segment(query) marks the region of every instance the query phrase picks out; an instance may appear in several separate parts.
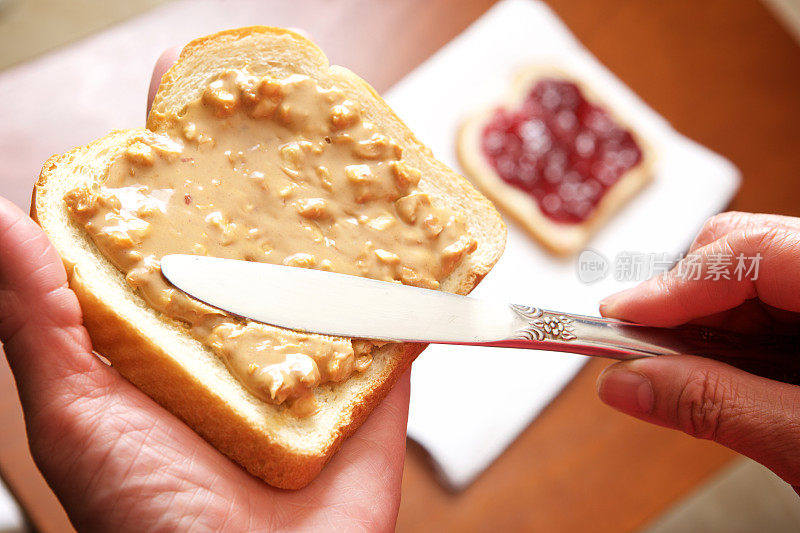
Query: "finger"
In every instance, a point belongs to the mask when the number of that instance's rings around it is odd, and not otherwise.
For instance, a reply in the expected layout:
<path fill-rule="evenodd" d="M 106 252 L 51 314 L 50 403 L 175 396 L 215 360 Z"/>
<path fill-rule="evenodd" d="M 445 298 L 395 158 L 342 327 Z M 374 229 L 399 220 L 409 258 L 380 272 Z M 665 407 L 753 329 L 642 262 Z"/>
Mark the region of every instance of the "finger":
<path fill-rule="evenodd" d="M 410 371 L 406 371 L 400 378 L 381 403 L 377 406 L 351 439 L 346 442 L 333 462 L 330 475 L 336 476 L 338 468 L 359 463 L 368 468 L 386 469 L 381 474 L 387 482 L 400 481 L 404 456 L 410 392 Z"/>
<path fill-rule="evenodd" d="M 747 300 L 737 307 L 724 311 L 693 320 L 689 323 L 753 334 L 776 333 L 787 335 L 796 334 L 798 325 L 800 325 L 800 314 L 773 307 L 766 304 L 754 298 Z"/>
<path fill-rule="evenodd" d="M 758 214 L 732 211 L 719 214 L 708 219 L 701 230 L 695 238 L 689 249 L 692 252 L 707 245 L 736 230 L 749 230 L 768 227 L 780 227 L 791 230 L 800 230 L 800 218 L 767 214 Z"/>
<path fill-rule="evenodd" d="M 102 364 L 91 355 L 91 344 L 82 323 L 81 311 L 75 295 L 68 289 L 66 273 L 60 258 L 41 229 L 10 201 L 0 198 L 0 273 L 0 338 L 19 387 L 21 395 L 30 391 L 37 392 L 45 383 L 49 386 L 75 372 L 85 370 L 94 363 Z M 32 398 L 47 396 L 46 391 L 41 394 L 33 394 Z M 56 352 L 60 357 L 51 357 Z"/>
<path fill-rule="evenodd" d="M 88 334 L 82 325 L 81 309 L 73 292 L 68 288 L 66 273 L 60 258 L 41 229 L 26 215 L 9 201 L 0 197 L 0 320 L 0 339 L 10 367 L 14 376 L 28 427 L 32 431 L 39 416 L 88 390 L 95 391 L 102 390 L 113 378 L 111 370 L 93 356 Z"/>
<path fill-rule="evenodd" d="M 694 437 L 713 440 L 763 464 L 793 485 L 800 483 L 800 460 L 795 449 L 800 439 L 800 387 L 773 381 L 752 375 L 719 362 L 691 356 L 662 356 L 618 363 L 609 367 L 598 379 L 598 394 L 605 403 L 625 413 L 646 421 L 674 429 L 681 430 Z"/>
<path fill-rule="evenodd" d="M 386 397 L 374 410 L 364 423 L 342 447 L 318 478 L 304 491 L 294 494 L 300 503 L 307 504 L 310 500 L 318 507 L 334 507 L 343 509 L 343 513 L 331 514 L 332 524 L 340 521 L 344 524 L 356 517 L 366 530 L 382 530 L 387 523 L 393 523 L 396 519 L 400 503 L 400 488 L 402 480 L 410 389 L 410 371 L 406 371 Z"/>
<path fill-rule="evenodd" d="M 749 299 L 736 307 L 690 321 L 694 324 L 754 334 L 769 332 L 774 330 L 777 325 L 776 320 L 757 299 Z"/>
<path fill-rule="evenodd" d="M 147 114 L 151 107 L 156 93 L 161 82 L 163 76 L 175 62 L 180 55 L 181 47 L 176 46 L 166 49 L 161 55 L 156 62 L 152 74 L 148 92 L 147 107 Z"/>
<path fill-rule="evenodd" d="M 751 298 L 758 298 L 767 305 L 793 312 L 800 312 L 800 277 L 796 276 L 800 263 L 797 251 L 800 247 L 800 232 L 778 227 L 737 230 L 697 250 L 694 257 L 699 265 L 697 275 L 687 275 L 689 258 L 685 258 L 665 276 L 657 276 L 631 289 L 615 294 L 601 302 L 600 309 L 603 316 L 620 318 L 658 326 L 674 326 L 734 308 Z M 738 279 L 733 273 L 734 265 L 729 265 L 728 278 L 715 279 L 710 270 L 717 258 L 729 258 L 735 263 L 738 256 L 746 258 L 761 257 L 757 262 L 758 270 Z M 748 266 L 755 260 L 751 259 Z"/>

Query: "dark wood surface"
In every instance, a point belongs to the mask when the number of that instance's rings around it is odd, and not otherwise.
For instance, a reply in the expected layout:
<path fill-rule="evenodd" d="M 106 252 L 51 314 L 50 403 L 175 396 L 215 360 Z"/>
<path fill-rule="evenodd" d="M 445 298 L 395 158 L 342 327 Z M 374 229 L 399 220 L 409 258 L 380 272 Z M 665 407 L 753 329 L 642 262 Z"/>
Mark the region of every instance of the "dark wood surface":
<path fill-rule="evenodd" d="M 666 0 L 658 3 L 635 0 L 552 0 L 550 4 L 576 35 L 604 63 L 681 132 L 730 158 L 743 171 L 744 183 L 732 206 L 737 209 L 800 215 L 800 48 L 758 0 Z M 398 530 L 459 530 L 630 531 L 642 527 L 735 456 L 721 447 L 631 420 L 602 405 L 595 397 L 594 380 L 606 363 L 593 360 L 493 466 L 464 492 L 453 495 L 436 482 L 423 451 L 411 443 L 408 449 Z M 489 8 L 491 0 L 317 1 L 267 3 L 279 19 L 306 28 L 334 61 L 348 66 L 384 91 Z M 31 461 L 25 443 L 23 422 L 9 370 L 2 362 L 0 380 L 0 472 L 41 531 L 64 531 L 69 523 Z M 341 31 L 354 18 L 365 22 L 359 31 Z"/>

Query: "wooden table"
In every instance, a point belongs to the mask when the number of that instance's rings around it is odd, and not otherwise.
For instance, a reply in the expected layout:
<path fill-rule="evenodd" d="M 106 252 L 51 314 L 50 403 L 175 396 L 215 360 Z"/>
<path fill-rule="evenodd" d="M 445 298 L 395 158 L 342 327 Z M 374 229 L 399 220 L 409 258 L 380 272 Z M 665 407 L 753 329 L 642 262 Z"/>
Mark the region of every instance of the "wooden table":
<path fill-rule="evenodd" d="M 744 183 L 732 206 L 737 209 L 800 215 L 800 48 L 757 0 L 728 0 L 643 2 L 639 0 L 552 0 L 550 4 L 584 44 L 628 85 L 685 134 L 730 158 L 744 172 Z M 437 484 L 421 449 L 409 443 L 398 530 L 457 530 L 630 531 L 640 528 L 735 456 L 721 447 L 631 420 L 600 404 L 594 393 L 594 380 L 606 363 L 593 360 L 553 403 L 485 474 L 461 494 L 448 493 Z M 310 2 L 268 3 L 283 20 L 300 20 L 335 62 L 346 64 L 383 91 L 463 29 L 491 5 L 491 0 L 423 0 L 393 1 L 345 0 L 337 3 L 314 0 Z M 63 531 L 68 525 L 62 511 L 32 463 L 25 444 L 23 424 L 8 367 L 0 366 L 0 471 L 25 508 L 35 526 L 44 531 Z M 367 22 L 361 31 L 342 32 L 342 24 L 356 16 Z M 19 196 L 28 184 L 20 180 Z M 318 12 L 312 20 L 303 13 Z"/>

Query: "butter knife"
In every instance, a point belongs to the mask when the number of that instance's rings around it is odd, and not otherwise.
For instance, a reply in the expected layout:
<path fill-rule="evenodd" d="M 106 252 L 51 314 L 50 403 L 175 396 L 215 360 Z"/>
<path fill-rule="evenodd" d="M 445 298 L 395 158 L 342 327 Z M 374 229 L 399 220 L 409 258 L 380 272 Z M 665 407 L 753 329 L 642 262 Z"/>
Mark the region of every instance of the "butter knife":
<path fill-rule="evenodd" d="M 219 258 L 174 254 L 161 259 L 161 272 L 173 285 L 195 298 L 232 314 L 269 324 L 300 331 L 338 336 L 393 341 L 490 346 L 566 352 L 621 360 L 664 355 L 691 354 L 719 360 L 755 374 L 789 383 L 800 384 L 800 337 L 771 334 L 748 335 L 695 325 L 667 328 L 653 327 L 610 319 L 559 312 L 526 305 L 508 304 L 325 271 Z"/>

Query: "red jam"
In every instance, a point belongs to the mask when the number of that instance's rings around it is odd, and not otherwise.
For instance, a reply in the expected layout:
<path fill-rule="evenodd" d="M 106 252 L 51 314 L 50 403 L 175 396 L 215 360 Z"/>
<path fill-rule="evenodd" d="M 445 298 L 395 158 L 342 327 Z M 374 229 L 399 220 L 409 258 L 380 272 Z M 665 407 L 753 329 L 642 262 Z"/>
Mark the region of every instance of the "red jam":
<path fill-rule="evenodd" d="M 554 221 L 562 223 L 580 223 L 589 217 L 607 190 L 642 159 L 642 154 L 631 133 L 616 123 L 607 111 L 585 99 L 579 88 L 572 82 L 554 79 L 543 79 L 534 86 L 518 110 L 498 109 L 483 130 L 481 143 L 484 153 L 501 178 L 508 183 L 526 192 L 534 198 L 544 214 Z"/>

